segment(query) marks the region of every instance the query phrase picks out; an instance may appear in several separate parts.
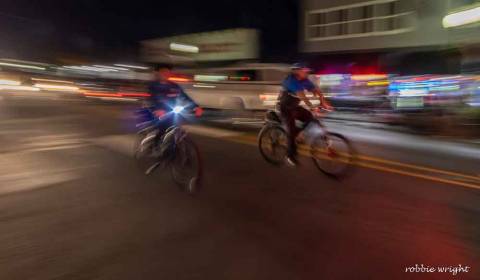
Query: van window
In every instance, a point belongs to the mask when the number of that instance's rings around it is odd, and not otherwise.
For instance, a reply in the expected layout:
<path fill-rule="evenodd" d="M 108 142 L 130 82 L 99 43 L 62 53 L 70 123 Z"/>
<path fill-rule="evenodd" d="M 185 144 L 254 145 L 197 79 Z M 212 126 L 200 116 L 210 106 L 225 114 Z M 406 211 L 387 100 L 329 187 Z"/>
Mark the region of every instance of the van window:
<path fill-rule="evenodd" d="M 235 71 L 232 71 L 229 76 L 229 80 L 232 81 L 246 82 L 257 81 L 258 79 L 257 71 L 255 70 L 239 70 Z"/>
<path fill-rule="evenodd" d="M 280 82 L 286 77 L 288 73 L 287 71 L 283 71 L 276 69 L 266 69 L 262 71 L 263 77 L 262 81 L 275 82 Z"/>

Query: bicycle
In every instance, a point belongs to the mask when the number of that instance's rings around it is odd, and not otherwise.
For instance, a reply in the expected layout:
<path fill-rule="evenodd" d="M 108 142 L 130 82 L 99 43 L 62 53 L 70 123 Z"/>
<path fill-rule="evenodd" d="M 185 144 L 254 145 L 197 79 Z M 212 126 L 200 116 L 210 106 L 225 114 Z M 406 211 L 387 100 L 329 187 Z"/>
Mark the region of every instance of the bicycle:
<path fill-rule="evenodd" d="M 307 148 L 299 147 L 300 151 L 309 153 L 316 167 L 323 173 L 331 178 L 340 179 L 349 174 L 352 169 L 352 165 L 356 157 L 356 152 L 350 141 L 344 136 L 340 134 L 327 131 L 326 127 L 322 125 L 319 119 L 321 115 L 321 109 L 317 108 L 314 112 L 315 121 L 310 123 L 303 131 L 307 144 Z M 258 144 L 261 155 L 268 162 L 277 166 L 283 165 L 287 156 L 287 132 L 285 124 L 282 121 L 276 110 L 266 112 L 265 123 L 258 135 Z M 324 113 L 329 111 L 323 109 Z"/>
<path fill-rule="evenodd" d="M 164 115 L 157 116 L 148 108 L 144 108 L 136 112 L 140 120 L 137 125 L 138 129 L 134 155 L 140 168 L 146 175 L 150 175 L 158 168 L 170 167 L 170 173 L 173 180 L 183 191 L 193 194 L 199 191 L 201 185 L 202 173 L 202 163 L 198 147 L 191 139 L 183 128 L 175 122 L 175 124 L 167 129 L 163 135 L 159 134 L 158 124 L 170 114 L 179 115 L 185 108 L 181 106 L 175 106 L 171 112 L 164 112 Z"/>

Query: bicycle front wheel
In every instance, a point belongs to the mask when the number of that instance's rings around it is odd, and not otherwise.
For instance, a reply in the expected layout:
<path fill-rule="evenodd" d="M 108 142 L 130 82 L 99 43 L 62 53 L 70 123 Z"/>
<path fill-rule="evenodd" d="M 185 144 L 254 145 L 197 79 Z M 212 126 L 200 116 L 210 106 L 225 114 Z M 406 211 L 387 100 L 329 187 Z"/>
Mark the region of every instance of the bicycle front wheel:
<path fill-rule="evenodd" d="M 200 188 L 202 176 L 202 164 L 199 149 L 193 141 L 187 137 L 176 144 L 174 157 L 170 164 L 171 176 L 175 183 L 184 190 L 191 194 L 197 193 Z"/>
<path fill-rule="evenodd" d="M 337 179 L 341 179 L 350 173 L 356 156 L 355 150 L 349 140 L 341 134 L 335 133 L 326 133 L 328 134 L 317 137 L 311 145 L 311 155 L 314 163 L 318 169 L 326 175 Z"/>

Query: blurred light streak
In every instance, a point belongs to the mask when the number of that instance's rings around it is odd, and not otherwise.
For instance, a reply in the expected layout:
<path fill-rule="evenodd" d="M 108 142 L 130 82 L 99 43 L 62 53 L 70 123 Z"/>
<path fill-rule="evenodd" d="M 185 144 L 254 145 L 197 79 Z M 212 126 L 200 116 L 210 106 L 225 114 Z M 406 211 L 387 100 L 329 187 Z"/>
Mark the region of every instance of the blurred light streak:
<path fill-rule="evenodd" d="M 149 97 L 152 96 L 148 93 L 134 92 L 118 92 L 119 97 L 120 96 L 129 97 Z"/>
<path fill-rule="evenodd" d="M 149 97 L 150 95 L 149 93 L 133 92 L 118 92 L 114 93 L 100 92 L 96 92 L 86 91 L 82 94 L 86 95 L 84 96 L 101 97 L 117 98 L 122 97 Z"/>
<path fill-rule="evenodd" d="M 459 90 L 460 88 L 460 86 L 458 85 L 451 85 L 449 86 L 439 86 L 430 88 L 430 91 L 448 91 Z"/>
<path fill-rule="evenodd" d="M 367 86 L 388 86 L 390 82 L 386 80 L 384 81 L 373 81 L 367 82 Z"/>
<path fill-rule="evenodd" d="M 450 14 L 444 17 L 442 23 L 444 28 L 458 27 L 459 26 L 470 24 L 480 21 L 480 7 L 477 7 L 473 8 L 458 12 Z"/>
<path fill-rule="evenodd" d="M 90 71 L 99 72 L 106 72 L 113 71 L 115 72 L 119 70 L 109 69 L 102 68 L 87 66 L 63 66 L 63 68 L 71 69 L 76 70 Z"/>
<path fill-rule="evenodd" d="M 456 75 L 454 76 L 444 76 L 430 79 L 430 81 L 435 81 L 452 80 L 460 80 L 466 77 L 462 76 L 463 75 Z"/>
<path fill-rule="evenodd" d="M 40 89 L 35 87 L 28 86 L 24 86 L 6 85 L 0 85 L 0 90 L 10 90 L 27 91 L 40 91 Z"/>
<path fill-rule="evenodd" d="M 70 86 L 51 84 L 35 84 L 34 87 L 35 87 L 47 90 L 62 91 L 78 91 L 79 89 L 79 88 L 74 86 Z"/>
<path fill-rule="evenodd" d="M 335 86 L 340 85 L 342 84 L 342 80 L 344 80 L 344 75 L 340 74 L 329 74 L 325 75 L 315 75 L 319 80 L 319 85 L 322 86 Z"/>
<path fill-rule="evenodd" d="M 400 95 L 417 96 L 424 96 L 428 94 L 428 90 L 424 89 L 400 89 L 399 92 Z"/>
<path fill-rule="evenodd" d="M 388 77 L 388 75 L 384 74 L 361 74 L 359 75 L 352 75 L 351 78 L 352 80 L 357 81 L 366 81 L 380 79 L 387 79 Z"/>
<path fill-rule="evenodd" d="M 120 97 L 122 96 L 117 93 L 113 93 L 99 92 L 84 92 L 83 94 L 86 96 L 103 97 Z"/>
<path fill-rule="evenodd" d="M 216 88 L 216 87 L 215 85 L 199 84 L 194 84 L 193 87 L 200 88 Z"/>
<path fill-rule="evenodd" d="M 191 82 L 192 80 L 187 78 L 179 77 L 169 77 L 168 79 L 169 81 L 178 82 Z"/>
<path fill-rule="evenodd" d="M 105 97 L 89 96 L 85 96 L 88 98 L 94 98 L 103 100 L 112 101 L 122 101 L 131 102 L 135 102 L 138 100 L 134 98 L 115 97 Z"/>
<path fill-rule="evenodd" d="M 345 77 L 341 74 L 328 74 L 326 75 L 314 75 L 318 78 L 319 78 L 324 81 L 338 81 L 343 79 Z"/>
<path fill-rule="evenodd" d="M 252 78 L 245 76 L 238 76 L 240 77 L 234 76 L 230 76 L 229 79 L 232 80 L 248 81 Z"/>
<path fill-rule="evenodd" d="M 259 96 L 260 100 L 265 101 L 276 101 L 278 97 L 278 94 L 274 93 L 263 93 L 265 94 L 260 94 Z"/>
<path fill-rule="evenodd" d="M 268 100 L 264 100 L 266 101 L 263 101 L 263 104 L 266 106 L 272 106 L 276 105 L 277 101 Z"/>
<path fill-rule="evenodd" d="M 73 82 L 64 80 L 55 80 L 51 79 L 35 78 L 31 78 L 32 80 L 37 81 L 52 82 L 63 83 L 70 84 L 74 84 Z"/>
<path fill-rule="evenodd" d="M 220 75 L 194 75 L 194 80 L 197 81 L 207 81 L 211 82 L 224 81 L 228 80 L 228 76 Z"/>
<path fill-rule="evenodd" d="M 199 52 L 199 48 L 197 46 L 184 44 L 172 42 L 169 46 L 170 49 L 176 51 L 191 53 L 197 53 Z"/>
<path fill-rule="evenodd" d="M 105 65 L 92 65 L 95 67 L 102 68 L 111 69 L 123 71 L 129 71 L 129 69 L 120 67 L 109 66 Z"/>
<path fill-rule="evenodd" d="M 131 68 L 135 69 L 146 70 L 150 68 L 147 67 L 135 65 L 121 64 L 113 64 L 116 66 Z"/>
<path fill-rule="evenodd" d="M 19 81 L 11 80 L 6 80 L 0 79 L 0 86 L 3 85 L 8 85 L 17 86 L 21 84 Z"/>
<path fill-rule="evenodd" d="M 40 70 L 46 70 L 46 68 L 44 67 L 28 65 L 12 63 L 2 62 L 0 62 L 0 65 L 12 67 L 21 68 L 29 69 Z"/>

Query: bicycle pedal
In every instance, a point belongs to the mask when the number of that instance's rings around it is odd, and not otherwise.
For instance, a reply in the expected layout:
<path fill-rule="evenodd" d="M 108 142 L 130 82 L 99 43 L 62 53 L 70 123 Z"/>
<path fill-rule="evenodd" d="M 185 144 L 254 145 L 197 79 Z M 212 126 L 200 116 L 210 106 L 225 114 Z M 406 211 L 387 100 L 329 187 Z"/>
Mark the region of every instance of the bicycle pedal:
<path fill-rule="evenodd" d="M 157 162 L 151 166 L 145 171 L 145 175 L 150 175 L 155 169 L 159 167 L 162 163 L 160 161 L 158 162 Z"/>

